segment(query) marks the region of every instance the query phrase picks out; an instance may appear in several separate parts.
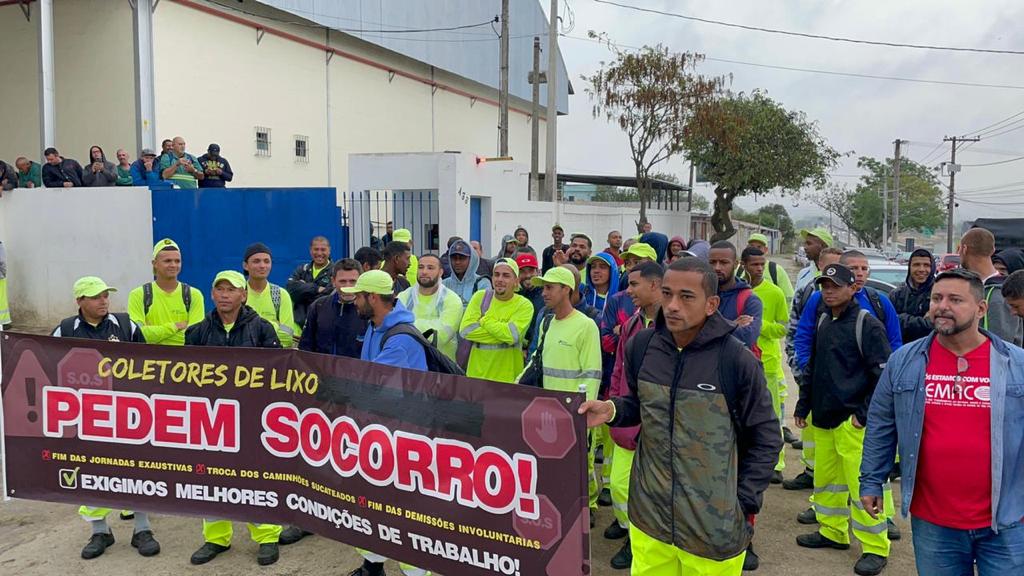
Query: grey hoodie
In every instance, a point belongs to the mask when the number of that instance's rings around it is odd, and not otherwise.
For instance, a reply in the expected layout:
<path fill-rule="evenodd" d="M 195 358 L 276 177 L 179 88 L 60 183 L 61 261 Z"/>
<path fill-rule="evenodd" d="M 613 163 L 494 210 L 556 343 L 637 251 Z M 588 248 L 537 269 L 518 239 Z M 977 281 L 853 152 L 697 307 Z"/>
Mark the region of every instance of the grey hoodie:
<path fill-rule="evenodd" d="M 985 295 L 989 305 L 987 315 L 982 319 L 981 327 L 993 333 L 1002 339 L 1019 347 L 1024 346 L 1024 324 L 1021 319 L 1014 315 L 1005 301 L 1001 291 L 1002 285 L 1006 278 L 1002 276 L 997 276 L 986 280 L 985 285 Z"/>
<path fill-rule="evenodd" d="M 93 172 L 92 166 L 93 162 L 90 151 L 88 164 L 83 167 L 83 184 L 87 187 L 101 187 L 116 186 L 117 180 L 116 166 L 107 160 L 102 149 L 98 147 L 101 152 L 101 156 L 103 167 L 99 172 Z"/>
<path fill-rule="evenodd" d="M 467 242 L 460 240 L 452 244 L 447 254 L 450 262 L 452 250 L 463 247 L 469 250 L 470 256 L 469 266 L 461 279 L 457 276 L 453 268 L 452 274 L 442 281 L 443 286 L 459 295 L 464 305 L 469 302 L 475 292 L 482 289 L 491 289 L 490 279 L 477 274 L 480 259 L 478 255 Z"/>

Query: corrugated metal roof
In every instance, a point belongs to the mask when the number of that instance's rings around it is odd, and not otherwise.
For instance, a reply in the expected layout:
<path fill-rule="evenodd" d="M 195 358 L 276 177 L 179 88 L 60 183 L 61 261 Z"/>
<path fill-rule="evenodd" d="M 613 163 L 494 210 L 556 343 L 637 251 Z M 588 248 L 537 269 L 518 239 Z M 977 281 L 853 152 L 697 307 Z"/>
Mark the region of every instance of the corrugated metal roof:
<path fill-rule="evenodd" d="M 353 36 L 403 55 L 496 89 L 499 85 L 499 23 L 485 24 L 501 14 L 501 0 L 258 0 L 258 2 L 315 23 Z M 510 94 L 531 101 L 532 89 L 526 78 L 532 68 L 533 36 L 540 36 L 542 45 L 541 70 L 547 69 L 547 21 L 538 0 L 510 0 L 510 49 L 509 64 Z M 558 55 L 558 112 L 564 115 L 568 110 L 568 95 L 571 89 L 563 59 Z M 546 85 L 541 85 L 541 105 L 546 104 Z M 454 31 L 436 29 L 468 26 Z M 431 30 L 422 32 L 395 32 L 402 30 Z"/>

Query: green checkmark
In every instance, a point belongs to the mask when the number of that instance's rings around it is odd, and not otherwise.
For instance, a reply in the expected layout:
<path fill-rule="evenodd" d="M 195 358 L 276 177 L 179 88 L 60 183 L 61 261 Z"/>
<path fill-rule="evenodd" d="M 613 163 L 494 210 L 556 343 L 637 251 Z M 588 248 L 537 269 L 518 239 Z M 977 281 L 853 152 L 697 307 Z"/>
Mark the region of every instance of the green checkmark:
<path fill-rule="evenodd" d="M 71 470 L 61 470 L 60 478 L 63 486 L 68 487 L 72 487 L 77 485 L 77 477 L 80 467 L 76 467 L 75 469 Z"/>

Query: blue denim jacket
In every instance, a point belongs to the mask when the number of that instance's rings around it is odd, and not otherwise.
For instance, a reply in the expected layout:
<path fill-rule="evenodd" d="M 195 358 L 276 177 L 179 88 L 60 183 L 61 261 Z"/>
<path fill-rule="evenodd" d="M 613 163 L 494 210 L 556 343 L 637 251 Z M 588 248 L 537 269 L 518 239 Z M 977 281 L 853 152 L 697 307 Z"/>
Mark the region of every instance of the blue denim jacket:
<path fill-rule="evenodd" d="M 891 472 L 898 443 L 901 462 L 901 508 L 904 518 L 908 514 L 914 488 L 925 408 L 925 390 L 924 377 L 934 334 L 905 346 L 893 353 L 874 393 L 868 415 L 860 478 L 861 496 L 882 496 L 882 486 Z M 983 330 L 984 335 L 991 340 L 992 349 L 990 370 L 992 499 L 993 516 L 992 529 L 996 531 L 1019 522 L 1024 516 L 1024 351 Z M 955 479 L 951 479 L 950 487 L 955 487 Z"/>

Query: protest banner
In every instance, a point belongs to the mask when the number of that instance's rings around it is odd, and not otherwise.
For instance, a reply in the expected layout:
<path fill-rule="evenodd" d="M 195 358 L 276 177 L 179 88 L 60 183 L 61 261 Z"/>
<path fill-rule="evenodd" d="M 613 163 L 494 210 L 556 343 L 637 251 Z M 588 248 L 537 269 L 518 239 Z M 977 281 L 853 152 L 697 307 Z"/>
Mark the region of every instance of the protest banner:
<path fill-rule="evenodd" d="M 278 524 L 295 524 L 321 535 L 450 576 L 476 574 L 589 575 L 589 511 L 587 506 L 585 421 L 575 413 L 584 396 L 454 376 L 392 368 L 351 359 L 291 350 L 175 347 L 46 337 L 4 332 L 0 334 L 6 487 L 10 497 Z"/>

